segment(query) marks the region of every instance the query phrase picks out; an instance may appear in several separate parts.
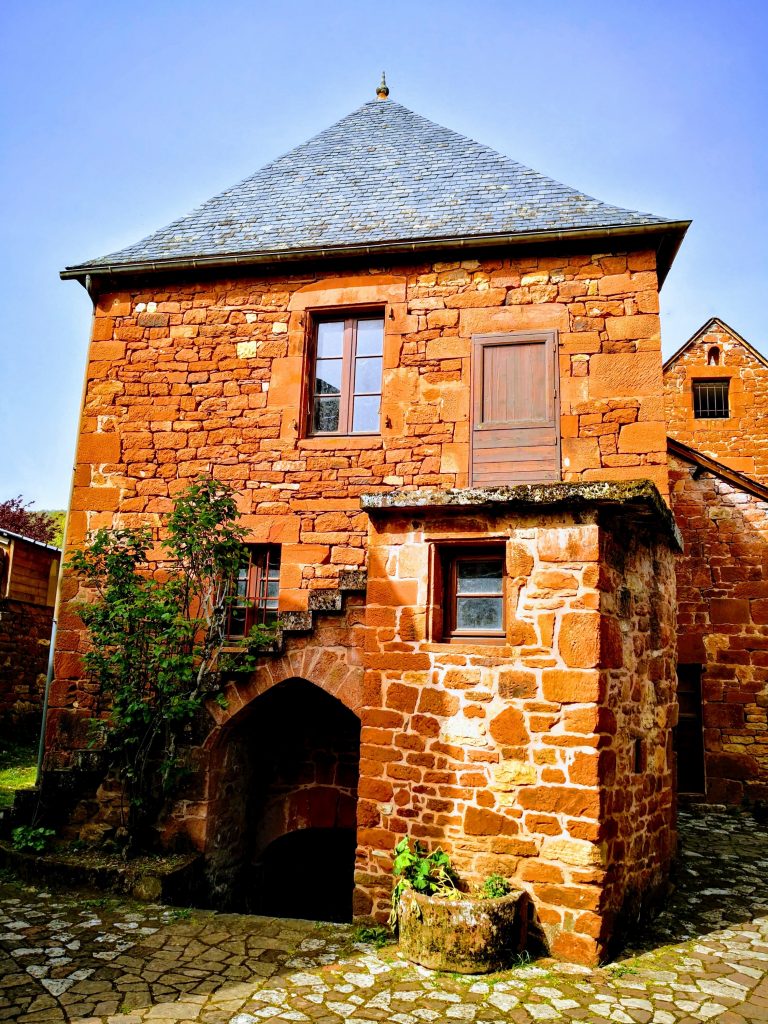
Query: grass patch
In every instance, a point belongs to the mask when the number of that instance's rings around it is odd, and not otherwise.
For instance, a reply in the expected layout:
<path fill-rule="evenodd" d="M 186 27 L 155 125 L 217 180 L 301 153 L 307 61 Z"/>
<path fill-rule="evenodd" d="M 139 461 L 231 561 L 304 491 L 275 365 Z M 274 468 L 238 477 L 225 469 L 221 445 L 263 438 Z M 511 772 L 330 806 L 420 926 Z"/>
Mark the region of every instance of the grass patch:
<path fill-rule="evenodd" d="M 36 776 L 37 748 L 35 743 L 19 744 L 6 740 L 0 740 L 0 809 L 11 807 L 13 803 L 14 794 L 17 789 L 35 786 Z"/>

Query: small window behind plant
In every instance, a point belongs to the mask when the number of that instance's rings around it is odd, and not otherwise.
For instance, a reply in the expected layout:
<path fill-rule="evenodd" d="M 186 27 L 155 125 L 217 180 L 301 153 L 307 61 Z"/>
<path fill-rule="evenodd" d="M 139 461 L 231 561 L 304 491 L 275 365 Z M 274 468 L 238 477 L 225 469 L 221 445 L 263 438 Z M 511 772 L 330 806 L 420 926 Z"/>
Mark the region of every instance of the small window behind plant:
<path fill-rule="evenodd" d="M 273 626 L 277 618 L 279 591 L 281 552 L 280 545 L 253 545 L 245 548 L 242 561 L 230 595 L 226 634 L 229 639 L 246 638 L 255 626 Z"/>

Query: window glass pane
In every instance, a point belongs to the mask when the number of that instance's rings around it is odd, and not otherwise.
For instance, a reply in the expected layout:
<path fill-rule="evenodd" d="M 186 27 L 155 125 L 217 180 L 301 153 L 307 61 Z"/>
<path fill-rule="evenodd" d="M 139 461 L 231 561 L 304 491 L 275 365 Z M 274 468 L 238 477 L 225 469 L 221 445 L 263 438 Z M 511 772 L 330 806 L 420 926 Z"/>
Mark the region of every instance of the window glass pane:
<path fill-rule="evenodd" d="M 318 324 L 317 335 L 317 358 L 341 358 L 343 351 L 344 321 L 337 322 L 325 322 Z"/>
<path fill-rule="evenodd" d="M 342 360 L 317 359 L 315 391 L 318 394 L 340 394 L 341 390 L 342 368 Z"/>
<path fill-rule="evenodd" d="M 460 630 L 470 630 L 501 631 L 503 619 L 502 597 L 484 597 L 476 598 L 458 597 L 457 604 L 456 626 Z"/>
<path fill-rule="evenodd" d="M 355 369 L 355 394 L 372 393 L 377 394 L 381 392 L 382 369 L 382 359 L 377 357 L 357 358 Z"/>
<path fill-rule="evenodd" d="M 375 320 L 359 320 L 357 327 L 357 347 L 356 352 L 357 356 L 374 355 L 381 355 L 383 351 L 383 334 L 384 322 L 380 319 Z"/>
<path fill-rule="evenodd" d="M 379 420 L 380 396 L 374 396 L 356 397 L 354 400 L 353 421 L 352 431 L 357 432 L 369 432 L 374 433 L 379 431 Z"/>
<path fill-rule="evenodd" d="M 338 431 L 339 425 L 339 398 L 316 398 L 314 410 L 314 424 L 313 428 L 315 432 L 333 432 Z"/>
<path fill-rule="evenodd" d="M 228 635 L 231 636 L 241 636 L 245 633 L 246 612 L 246 608 L 237 608 L 233 607 L 230 609 Z"/>
<path fill-rule="evenodd" d="M 498 558 L 489 559 L 457 561 L 457 594 L 485 593 L 500 593 L 502 589 L 502 560 Z"/>

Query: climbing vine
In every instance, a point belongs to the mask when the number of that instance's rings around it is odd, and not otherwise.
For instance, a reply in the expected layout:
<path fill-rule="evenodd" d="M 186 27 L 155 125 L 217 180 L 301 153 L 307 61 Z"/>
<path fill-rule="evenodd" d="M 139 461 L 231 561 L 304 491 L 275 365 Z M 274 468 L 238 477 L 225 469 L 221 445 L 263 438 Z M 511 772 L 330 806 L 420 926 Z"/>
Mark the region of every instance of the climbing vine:
<path fill-rule="evenodd" d="M 221 482 L 201 477 L 178 496 L 166 524 L 166 538 L 162 549 L 154 548 L 151 530 L 126 528 L 96 531 L 85 548 L 73 555 L 68 565 L 91 592 L 92 599 L 78 604 L 78 611 L 89 632 L 90 648 L 84 656 L 85 668 L 108 703 L 104 713 L 97 721 L 98 737 L 122 783 L 128 806 L 127 825 L 131 845 L 144 846 L 162 802 L 187 771 L 180 753 L 181 740 L 205 701 L 213 696 L 221 701 L 219 656 L 225 643 L 226 612 L 232 584 L 242 557 L 244 532 L 239 525 L 235 491 Z"/>

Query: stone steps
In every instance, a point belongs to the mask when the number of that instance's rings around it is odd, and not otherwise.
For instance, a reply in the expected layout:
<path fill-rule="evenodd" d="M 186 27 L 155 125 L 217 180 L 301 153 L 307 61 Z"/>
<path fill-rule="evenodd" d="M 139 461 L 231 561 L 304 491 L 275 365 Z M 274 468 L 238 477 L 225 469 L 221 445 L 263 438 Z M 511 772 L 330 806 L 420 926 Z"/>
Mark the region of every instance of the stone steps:
<path fill-rule="evenodd" d="M 367 573 L 363 570 L 345 570 L 340 573 L 338 588 L 323 590 L 312 590 L 309 595 L 307 611 L 297 611 L 279 612 L 278 617 L 278 627 L 283 638 L 287 634 L 304 634 L 313 632 L 316 614 L 324 613 L 338 614 L 344 610 L 346 593 L 365 593 L 367 585 Z M 280 651 L 274 653 L 281 653 L 285 643 L 279 643 Z"/>

